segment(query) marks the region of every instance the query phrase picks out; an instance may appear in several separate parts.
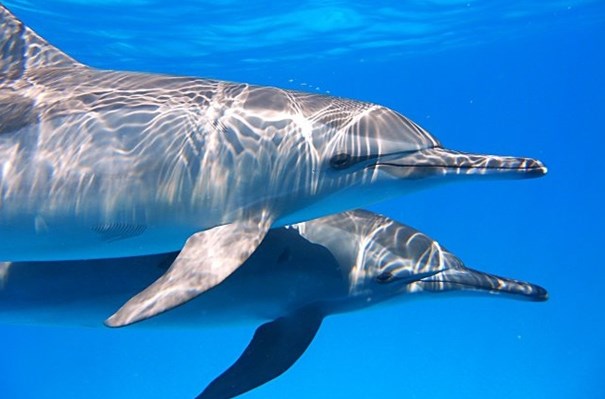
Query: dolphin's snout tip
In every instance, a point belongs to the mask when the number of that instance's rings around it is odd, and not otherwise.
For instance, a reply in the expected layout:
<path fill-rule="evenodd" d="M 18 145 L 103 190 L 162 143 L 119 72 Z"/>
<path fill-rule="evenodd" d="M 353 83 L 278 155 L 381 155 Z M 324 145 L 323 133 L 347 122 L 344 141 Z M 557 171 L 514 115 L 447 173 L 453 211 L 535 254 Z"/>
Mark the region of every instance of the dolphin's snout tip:
<path fill-rule="evenodd" d="M 112 319 L 111 317 L 107 319 L 102 323 L 107 327 L 114 328 L 118 327 Z"/>
<path fill-rule="evenodd" d="M 103 324 L 107 327 L 114 328 L 119 328 L 124 326 L 127 325 L 122 322 L 124 321 L 118 320 L 118 319 L 115 314 L 105 320 Z"/>
<path fill-rule="evenodd" d="M 548 173 L 548 169 L 544 164 L 544 163 L 538 160 L 533 159 L 528 162 L 528 164 L 526 168 L 526 176 L 531 178 L 534 177 L 540 177 L 545 175 Z"/>
<path fill-rule="evenodd" d="M 549 299 L 549 295 L 547 290 L 544 288 L 540 286 L 536 285 L 532 285 L 533 291 L 531 295 L 531 299 L 534 301 L 539 302 L 543 302 Z"/>
<path fill-rule="evenodd" d="M 487 162 L 487 166 L 476 167 L 479 172 L 482 168 L 491 169 L 492 173 L 501 174 L 516 175 L 521 178 L 534 178 L 541 177 L 547 174 L 548 168 L 539 160 L 531 158 L 524 158 L 492 156 L 485 156 L 494 163 Z M 483 171 L 487 174 L 490 173 Z"/>

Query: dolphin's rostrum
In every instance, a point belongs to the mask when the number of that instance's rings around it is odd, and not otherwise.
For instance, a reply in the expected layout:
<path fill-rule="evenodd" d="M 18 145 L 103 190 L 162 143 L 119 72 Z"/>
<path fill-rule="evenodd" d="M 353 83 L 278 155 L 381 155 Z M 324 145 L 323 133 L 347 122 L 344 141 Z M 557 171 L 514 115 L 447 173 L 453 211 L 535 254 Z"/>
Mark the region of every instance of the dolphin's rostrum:
<path fill-rule="evenodd" d="M 215 80 L 93 69 L 55 49 L 0 5 L 0 261 L 89 259 L 141 255 L 183 249 L 165 276 L 126 303 L 107 323 L 117 327 L 139 321 L 188 301 L 224 280 L 252 254 L 271 227 L 278 227 L 350 209 L 428 186 L 440 180 L 431 177 L 457 178 L 472 175 L 494 175 L 508 177 L 534 177 L 547 173 L 541 162 L 526 158 L 464 154 L 444 149 L 439 141 L 409 119 L 383 106 L 340 98 Z"/>

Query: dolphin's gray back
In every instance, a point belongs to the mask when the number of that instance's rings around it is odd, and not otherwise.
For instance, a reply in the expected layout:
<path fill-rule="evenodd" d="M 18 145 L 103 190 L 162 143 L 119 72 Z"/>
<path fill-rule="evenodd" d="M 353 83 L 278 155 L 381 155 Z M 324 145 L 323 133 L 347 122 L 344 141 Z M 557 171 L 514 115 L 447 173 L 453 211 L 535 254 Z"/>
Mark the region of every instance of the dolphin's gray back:
<path fill-rule="evenodd" d="M 18 20 L 5 8 L 0 5 L 0 166 L 3 171 L 0 187 L 4 206 L 0 216 L 39 212 L 55 215 L 62 213 L 103 223 L 130 223 L 127 217 L 140 224 L 147 208 L 155 215 L 167 214 L 170 219 L 177 217 L 195 218 L 195 209 L 204 209 L 203 222 L 198 221 L 198 229 L 213 227 L 238 218 L 243 208 L 262 208 L 269 198 L 289 198 L 294 207 L 307 196 L 315 196 L 328 179 L 319 180 L 317 170 L 323 168 L 324 156 L 346 151 L 356 156 L 367 135 L 395 142 L 405 136 L 405 148 L 412 150 L 435 146 L 437 141 L 407 118 L 375 104 L 322 95 L 206 79 L 127 72 L 101 71 L 80 64 L 47 42 Z M 343 148 L 346 136 L 358 137 L 352 148 Z M 326 132 L 342 132 L 326 146 Z M 222 210 L 210 216 L 206 210 L 217 208 Z M 368 130 L 369 119 L 378 126 Z M 267 170 L 271 170 L 271 181 L 266 181 Z"/>
<path fill-rule="evenodd" d="M 0 11 L 0 236 L 10 238 L 0 243 L 0 260 L 14 261 L 113 257 L 156 253 L 177 250 L 195 233 L 239 221 L 263 212 L 272 216 L 274 226 L 295 223 L 361 205 L 354 195 L 347 203 L 329 197 L 342 188 L 374 182 L 373 172 L 337 173 L 330 166 L 330 159 L 343 153 L 353 160 L 364 160 L 394 145 L 398 151 L 413 151 L 437 145 L 437 141 L 408 119 L 380 105 L 323 95 L 207 79 L 128 72 L 102 71 L 80 64 L 35 34 L 4 7 Z"/>
<path fill-rule="evenodd" d="M 77 213 L 77 217 L 112 222 L 121 214 L 135 214 L 138 221 L 145 209 L 153 209 L 155 215 L 179 213 L 190 219 L 197 209 L 222 209 L 214 215 L 203 214 L 205 228 L 232 221 L 243 208 L 262 207 L 268 198 L 291 197 L 294 207 L 298 200 L 317 193 L 329 180 L 320 181 L 315 170 L 325 168 L 324 161 L 327 155 L 338 152 L 347 135 L 356 134 L 362 141 L 366 132 L 362 116 L 371 111 L 381 121 L 383 136 L 404 120 L 409 126 L 409 149 L 435 145 L 436 141 L 407 119 L 376 105 L 339 98 L 215 80 L 128 72 L 103 71 L 81 66 L 29 69 L 18 79 L 0 83 L 0 160 L 7 172 L 0 181 L 5 207 L 20 213 L 41 209 L 49 214 Z M 342 130 L 342 140 L 336 139 L 327 146 L 323 142 L 326 131 Z M 271 170 L 271 181 L 266 181 L 266 170 Z M 255 197 L 250 199 L 249 192 L 256 192 Z M 360 149 L 350 148 L 352 154 Z"/>
<path fill-rule="evenodd" d="M 28 71 L 26 77 L 7 84 L 0 92 L 0 161 L 8 172 L 0 180 L 5 208 L 21 214 L 38 210 L 48 214 L 74 214 L 79 219 L 88 218 L 99 222 L 114 222 L 125 214 L 134 215 L 121 223 L 129 223 L 146 218 L 145 209 L 154 209 L 153 215 L 164 215 L 177 225 L 179 215 L 189 219 L 195 218 L 196 209 L 221 209 L 214 214 L 204 213 L 197 227 L 207 228 L 233 220 L 242 209 L 260 204 L 278 192 L 291 196 L 302 187 L 293 185 L 299 174 L 306 180 L 312 179 L 311 171 L 298 166 L 307 163 L 311 153 L 305 151 L 304 139 L 287 113 L 292 95 L 281 90 L 203 79 L 98 70 L 83 68 L 47 68 Z M 299 158 L 278 157 L 284 148 L 300 147 Z M 263 111 L 274 118 L 260 118 L 261 103 L 273 101 L 273 111 L 266 107 Z M 274 182 L 263 181 L 264 170 L 274 170 Z M 245 196 L 249 192 L 257 192 L 256 197 Z"/>

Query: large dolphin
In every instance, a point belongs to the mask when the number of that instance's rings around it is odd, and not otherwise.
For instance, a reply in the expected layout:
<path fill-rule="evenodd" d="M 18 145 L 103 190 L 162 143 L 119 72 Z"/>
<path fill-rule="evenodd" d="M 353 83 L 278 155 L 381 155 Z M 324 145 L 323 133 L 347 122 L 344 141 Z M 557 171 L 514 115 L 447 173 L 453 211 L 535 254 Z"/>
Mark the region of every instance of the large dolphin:
<path fill-rule="evenodd" d="M 415 293 L 473 290 L 509 295 L 536 301 L 546 300 L 547 292 L 537 285 L 495 276 L 467 268 L 461 260 L 421 232 L 382 216 L 365 211 L 350 211 L 285 228 L 273 229 L 243 267 L 216 287 L 183 306 L 140 324 L 141 328 L 184 324 L 194 326 L 220 322 L 264 321 L 239 359 L 204 390 L 199 399 L 226 399 L 242 394 L 275 378 L 292 366 L 309 346 L 325 317 L 332 314 L 356 310 Z M 106 313 L 146 283 L 158 277 L 163 271 L 159 264 L 169 264 L 173 256 L 159 255 L 154 257 L 108 260 L 47 263 L 17 263 L 12 265 L 4 289 L 0 291 L 0 323 L 60 324 L 99 325 Z"/>
<path fill-rule="evenodd" d="M 132 299 L 107 321 L 110 326 L 122 326 L 154 315 L 187 301 L 223 281 L 253 253 L 269 229 L 347 210 L 444 181 L 464 176 L 493 175 L 513 178 L 542 176 L 547 172 L 542 163 L 533 159 L 470 154 L 444 149 L 436 138 L 405 117 L 383 106 L 340 98 L 216 80 L 100 70 L 79 63 L 45 41 L 0 5 L 0 261 L 23 261 L 109 258 L 182 250 L 164 276 Z"/>

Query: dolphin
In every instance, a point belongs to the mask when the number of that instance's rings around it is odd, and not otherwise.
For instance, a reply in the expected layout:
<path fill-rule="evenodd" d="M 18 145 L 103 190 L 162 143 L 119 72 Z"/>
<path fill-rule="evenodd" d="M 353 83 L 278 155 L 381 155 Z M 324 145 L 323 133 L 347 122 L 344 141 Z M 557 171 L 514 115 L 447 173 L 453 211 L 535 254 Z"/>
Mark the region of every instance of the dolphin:
<path fill-rule="evenodd" d="M 235 397 L 270 381 L 289 369 L 310 345 L 324 318 L 333 314 L 353 311 L 412 295 L 451 291 L 479 291 L 537 301 L 547 300 L 547 291 L 540 286 L 480 272 L 466 267 L 462 261 L 435 241 L 419 231 L 383 216 L 366 211 L 356 210 L 294 225 L 270 230 L 262 243 L 245 264 L 218 286 L 180 307 L 139 324 L 135 328 L 178 326 L 197 327 L 214 323 L 264 322 L 256 331 L 247 348 L 232 366 L 209 384 L 198 399 L 223 399 Z M 0 295 L 0 323 L 39 324 L 100 325 L 105 313 L 143 285 L 159 276 L 176 254 L 112 260 L 33 263 L 13 263 Z"/>
<path fill-rule="evenodd" d="M 472 154 L 449 150 L 422 128 L 401 114 L 380 105 L 334 97 L 216 80 L 154 74 L 100 70 L 82 64 L 49 44 L 0 5 L 0 261 L 37 261 L 112 258 L 181 251 L 164 276 L 130 300 L 106 321 L 109 326 L 124 326 L 178 306 L 222 282 L 252 254 L 270 229 L 344 211 L 430 186 L 437 182 L 484 175 L 514 178 L 538 177 L 547 173 L 544 165 L 535 159 Z"/>

